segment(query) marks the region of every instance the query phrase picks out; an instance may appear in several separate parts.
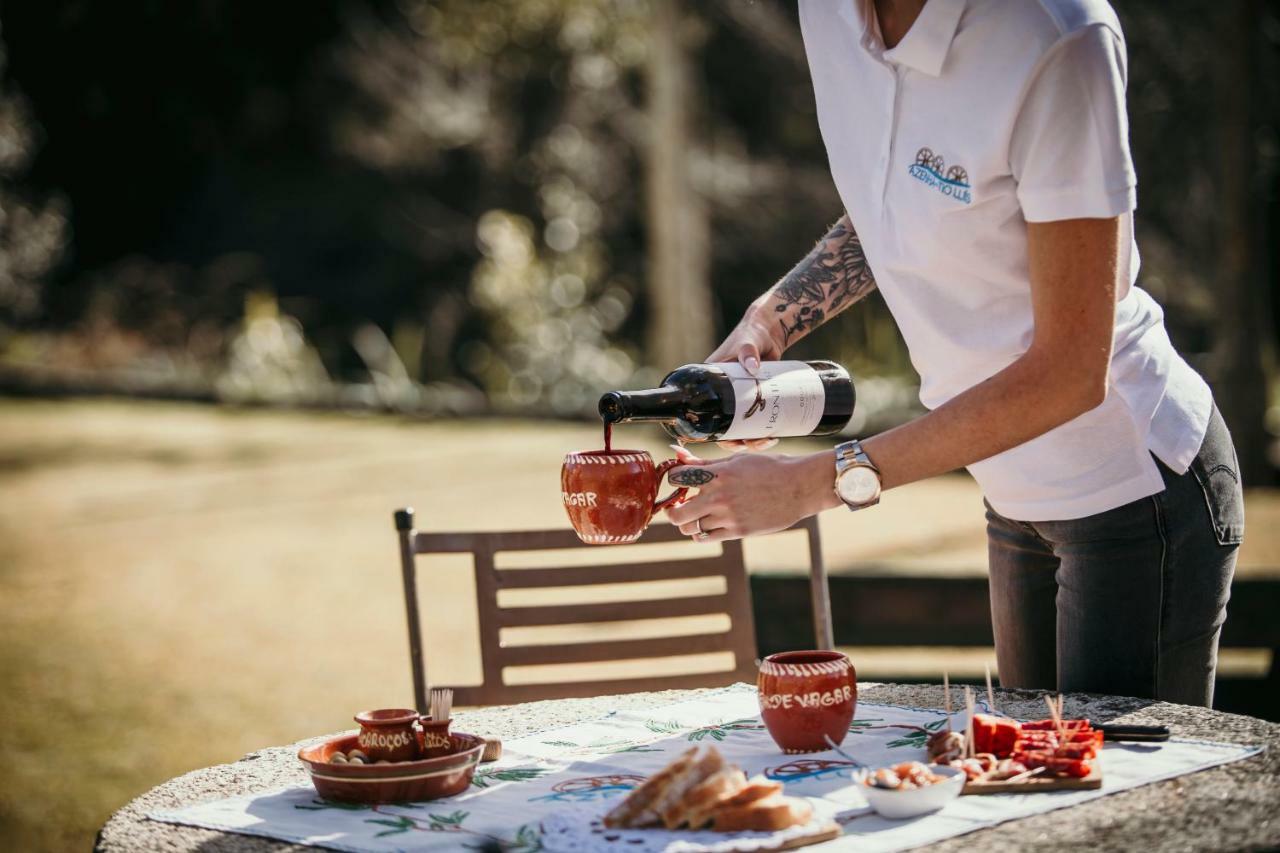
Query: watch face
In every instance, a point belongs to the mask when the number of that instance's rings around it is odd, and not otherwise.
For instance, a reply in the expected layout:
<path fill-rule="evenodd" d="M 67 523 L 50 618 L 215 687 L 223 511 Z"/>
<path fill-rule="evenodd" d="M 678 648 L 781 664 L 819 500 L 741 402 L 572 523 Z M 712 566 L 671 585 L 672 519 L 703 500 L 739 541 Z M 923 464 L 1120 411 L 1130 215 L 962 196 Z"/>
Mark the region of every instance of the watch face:
<path fill-rule="evenodd" d="M 865 504 L 877 497 L 880 490 L 880 481 L 878 475 L 870 468 L 860 466 L 849 469 L 840 476 L 838 487 L 840 497 L 848 503 L 855 505 Z"/>

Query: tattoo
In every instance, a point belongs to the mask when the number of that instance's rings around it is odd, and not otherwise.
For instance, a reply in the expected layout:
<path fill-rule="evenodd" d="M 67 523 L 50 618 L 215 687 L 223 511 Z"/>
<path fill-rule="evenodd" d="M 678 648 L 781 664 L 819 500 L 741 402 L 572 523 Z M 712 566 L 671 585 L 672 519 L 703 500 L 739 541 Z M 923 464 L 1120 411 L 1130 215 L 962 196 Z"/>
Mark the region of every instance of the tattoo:
<path fill-rule="evenodd" d="M 832 316 L 863 298 L 876 288 L 861 242 L 846 216 L 839 220 L 807 256 L 772 289 L 785 346 L 800 338 Z"/>
<path fill-rule="evenodd" d="M 698 467 L 685 467 L 673 471 L 668 475 L 668 479 L 671 484 L 681 486 L 702 486 L 712 481 L 716 475 L 707 469 Z"/>

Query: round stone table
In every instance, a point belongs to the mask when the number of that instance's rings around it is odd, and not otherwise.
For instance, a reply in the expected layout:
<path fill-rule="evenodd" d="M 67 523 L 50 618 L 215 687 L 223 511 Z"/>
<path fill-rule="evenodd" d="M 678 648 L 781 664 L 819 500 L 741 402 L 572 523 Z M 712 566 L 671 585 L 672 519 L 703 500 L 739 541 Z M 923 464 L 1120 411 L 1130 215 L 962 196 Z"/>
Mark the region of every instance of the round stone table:
<path fill-rule="evenodd" d="M 1129 698 L 1077 694 L 1066 696 L 1066 716 L 1103 722 L 1162 723 L 1171 727 L 1173 735 L 1266 747 L 1262 754 L 1240 761 L 1103 797 L 1083 804 L 1010 822 L 931 845 L 930 850 L 1053 850 L 1069 848 L 1118 851 L 1275 849 L 1280 846 L 1280 724 L 1203 709 Z M 105 853 L 140 850 L 257 853 L 315 849 L 267 839 L 152 821 L 144 817 L 148 812 L 288 786 L 306 786 L 310 782 L 295 754 L 302 743 L 254 752 L 236 762 L 194 771 L 158 786 L 121 808 L 100 831 L 96 849 Z M 602 716 L 612 710 L 651 707 L 694 697 L 703 691 L 665 691 L 588 699 L 556 700 L 457 713 L 458 728 L 510 738 Z M 917 707 L 939 707 L 944 703 L 940 686 L 861 683 L 859 700 Z M 1043 718 L 1046 709 L 1040 692 L 999 690 L 996 697 L 1002 711 L 1018 718 Z"/>

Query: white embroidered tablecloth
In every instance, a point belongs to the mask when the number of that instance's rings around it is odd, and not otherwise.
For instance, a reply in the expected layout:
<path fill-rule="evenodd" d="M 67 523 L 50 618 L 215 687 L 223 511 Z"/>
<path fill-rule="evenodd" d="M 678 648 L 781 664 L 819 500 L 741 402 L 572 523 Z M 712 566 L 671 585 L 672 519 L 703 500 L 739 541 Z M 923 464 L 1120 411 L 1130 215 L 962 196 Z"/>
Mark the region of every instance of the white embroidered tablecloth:
<path fill-rule="evenodd" d="M 480 766 L 468 791 L 444 800 L 402 805 L 360 806 L 323 802 L 310 787 L 234 797 L 148 815 L 155 820 L 256 835 L 347 851 L 457 850 L 496 842 L 508 851 L 542 850 L 542 821 L 555 812 L 599 811 L 693 743 L 712 743 L 750 775 L 760 773 L 785 782 L 787 794 L 809 798 L 819 813 L 832 815 L 844 828 L 844 837 L 815 849 L 874 851 L 901 850 L 1247 757 L 1260 750 L 1245 746 L 1178 739 L 1162 744 L 1106 744 L 1101 757 L 1104 783 L 1100 790 L 961 797 L 934 814 L 910 820 L 888 820 L 871 813 L 850 777 L 853 765 L 831 751 L 800 756 L 782 755 L 760 722 L 755 687 L 743 683 L 699 699 L 640 711 L 619 711 L 607 717 L 505 742 L 501 761 Z M 874 767 L 925 757 L 924 738 L 946 724 L 944 711 L 861 703 L 842 748 L 863 764 Z M 952 726 L 963 728 L 966 721 L 957 713 Z"/>

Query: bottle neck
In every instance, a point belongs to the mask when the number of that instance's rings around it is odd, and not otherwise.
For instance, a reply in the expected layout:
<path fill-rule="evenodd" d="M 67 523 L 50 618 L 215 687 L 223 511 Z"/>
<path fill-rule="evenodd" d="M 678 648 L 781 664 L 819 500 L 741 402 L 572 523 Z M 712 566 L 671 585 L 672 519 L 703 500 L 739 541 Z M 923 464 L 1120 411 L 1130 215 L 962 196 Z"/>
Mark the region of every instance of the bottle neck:
<path fill-rule="evenodd" d="M 611 391 L 602 396 L 599 405 L 599 413 L 606 422 L 660 421 L 674 421 L 685 408 L 686 396 L 682 390 L 674 386 L 667 385 L 659 388 L 634 391 Z"/>

